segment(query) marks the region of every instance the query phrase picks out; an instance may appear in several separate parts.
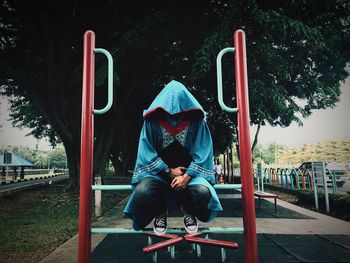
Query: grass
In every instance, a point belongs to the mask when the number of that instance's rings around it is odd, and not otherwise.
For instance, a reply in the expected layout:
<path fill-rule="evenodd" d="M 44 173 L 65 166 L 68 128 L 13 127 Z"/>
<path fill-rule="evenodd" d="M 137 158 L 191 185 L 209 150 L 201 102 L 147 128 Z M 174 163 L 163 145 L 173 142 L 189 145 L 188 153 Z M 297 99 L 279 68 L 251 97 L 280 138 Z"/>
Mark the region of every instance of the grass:
<path fill-rule="evenodd" d="M 67 240 L 76 234 L 78 230 L 78 212 L 79 204 L 77 191 L 66 191 L 64 185 L 51 185 L 38 189 L 29 191 L 21 192 L 0 199 L 0 262 L 38 262 L 55 249 Z M 109 191 L 103 194 L 102 209 L 102 214 L 109 210 L 126 197 L 127 193 L 121 193 Z M 92 221 L 96 221 L 95 216 Z"/>

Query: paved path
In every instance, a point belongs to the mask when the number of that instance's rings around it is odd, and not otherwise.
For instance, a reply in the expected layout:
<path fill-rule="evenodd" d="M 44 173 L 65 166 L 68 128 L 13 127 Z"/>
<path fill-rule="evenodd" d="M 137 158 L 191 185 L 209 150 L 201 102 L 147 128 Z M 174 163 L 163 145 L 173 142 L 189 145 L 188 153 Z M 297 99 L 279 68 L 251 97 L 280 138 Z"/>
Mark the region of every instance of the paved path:
<path fill-rule="evenodd" d="M 281 200 L 277 200 L 278 212 L 274 214 L 274 204 L 269 200 L 263 200 L 261 209 L 257 209 L 257 228 L 259 244 L 259 262 L 350 262 L 350 222 L 337 219 L 299 207 Z M 151 255 L 143 255 L 141 250 L 146 244 L 145 236 L 141 235 L 92 235 L 92 262 L 139 262 L 141 257 L 145 258 L 147 262 L 151 262 Z M 75 236 L 44 259 L 41 263 L 56 262 L 77 262 L 77 236 Z M 125 199 L 107 214 L 95 223 L 93 227 L 117 227 L 130 228 L 131 220 L 123 218 L 122 211 L 127 200 Z M 235 213 L 236 207 L 224 207 L 227 212 L 226 216 L 220 216 L 209 224 L 200 223 L 200 227 L 232 227 L 243 226 L 241 217 Z M 242 235 L 219 235 L 221 239 L 238 240 L 240 248 L 237 253 L 230 252 L 228 256 L 232 262 L 244 262 L 243 255 L 243 242 Z M 195 259 L 193 252 L 188 252 L 190 248 L 180 244 L 179 249 L 184 253 L 179 253 L 178 260 L 169 262 L 191 262 Z M 205 249 L 212 252 L 198 262 L 220 262 L 219 254 L 210 248 Z M 177 215 L 168 219 L 168 226 L 172 228 L 182 227 L 182 217 Z M 225 203 L 225 199 L 234 201 L 240 195 L 220 194 L 222 202 Z M 329 252 L 328 258 L 322 254 L 327 248 L 338 252 L 339 257 L 334 259 L 334 253 Z M 168 262 L 164 252 L 160 257 L 160 262 Z M 304 243 L 305 239 L 311 244 L 307 251 Z M 213 259 L 212 253 L 219 255 L 217 259 Z M 314 251 L 313 247 L 320 250 L 318 253 Z M 287 212 L 293 219 L 287 218 Z M 328 248 L 327 244 L 335 246 Z M 339 236 L 345 237 L 343 241 Z M 324 245 L 323 249 L 320 244 Z"/>

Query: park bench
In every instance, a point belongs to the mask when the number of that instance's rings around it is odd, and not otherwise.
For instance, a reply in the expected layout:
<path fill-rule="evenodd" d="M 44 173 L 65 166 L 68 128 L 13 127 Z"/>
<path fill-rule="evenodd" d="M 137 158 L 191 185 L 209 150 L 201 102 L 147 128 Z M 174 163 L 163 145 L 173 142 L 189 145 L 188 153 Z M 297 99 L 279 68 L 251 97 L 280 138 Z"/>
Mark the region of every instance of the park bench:
<path fill-rule="evenodd" d="M 255 191 L 254 194 L 254 196 L 258 197 L 259 203 L 259 207 L 258 207 L 260 210 L 261 206 L 261 198 L 273 198 L 274 200 L 275 213 L 276 211 L 277 213 L 277 201 L 278 195 L 270 193 L 259 191 Z"/>

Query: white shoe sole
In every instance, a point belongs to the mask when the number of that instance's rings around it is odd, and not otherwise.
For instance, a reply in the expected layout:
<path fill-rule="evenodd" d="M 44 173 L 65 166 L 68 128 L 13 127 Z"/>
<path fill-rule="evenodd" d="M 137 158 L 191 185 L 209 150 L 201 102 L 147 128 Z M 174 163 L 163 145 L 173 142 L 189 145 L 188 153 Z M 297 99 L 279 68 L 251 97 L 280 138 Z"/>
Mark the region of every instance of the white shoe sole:
<path fill-rule="evenodd" d="M 165 230 L 161 232 L 157 230 L 154 228 L 153 229 L 154 234 L 158 235 L 162 235 L 166 234 L 167 229 L 165 229 Z"/>
<path fill-rule="evenodd" d="M 198 232 L 198 224 L 196 228 L 197 229 L 191 230 L 185 227 L 186 232 L 190 234 L 193 234 Z"/>

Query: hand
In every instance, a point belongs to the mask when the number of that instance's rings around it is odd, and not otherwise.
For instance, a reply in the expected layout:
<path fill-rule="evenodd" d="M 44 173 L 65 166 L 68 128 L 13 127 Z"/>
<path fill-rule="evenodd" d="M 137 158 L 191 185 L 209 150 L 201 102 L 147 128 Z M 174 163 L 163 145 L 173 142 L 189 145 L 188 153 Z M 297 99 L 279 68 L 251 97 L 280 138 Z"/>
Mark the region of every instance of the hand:
<path fill-rule="evenodd" d="M 184 175 L 183 174 L 183 170 L 187 170 L 186 169 L 185 167 L 177 167 L 176 168 L 172 168 L 171 167 L 170 172 L 172 176 L 172 177 L 176 177 Z"/>
<path fill-rule="evenodd" d="M 182 190 L 186 188 L 191 178 L 192 177 L 187 174 L 186 174 L 182 176 L 178 176 L 173 179 L 171 183 L 171 187 L 176 190 Z"/>

